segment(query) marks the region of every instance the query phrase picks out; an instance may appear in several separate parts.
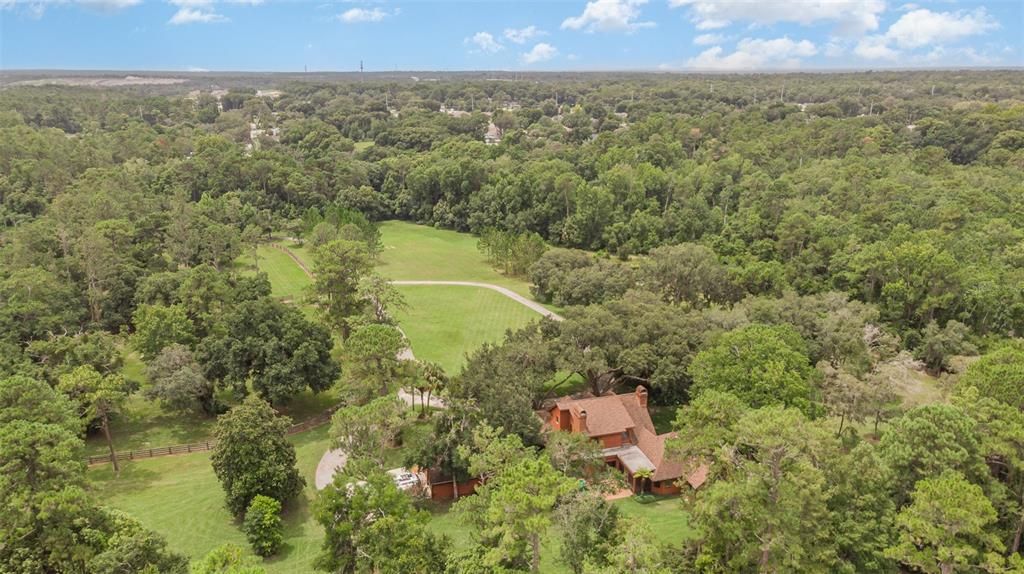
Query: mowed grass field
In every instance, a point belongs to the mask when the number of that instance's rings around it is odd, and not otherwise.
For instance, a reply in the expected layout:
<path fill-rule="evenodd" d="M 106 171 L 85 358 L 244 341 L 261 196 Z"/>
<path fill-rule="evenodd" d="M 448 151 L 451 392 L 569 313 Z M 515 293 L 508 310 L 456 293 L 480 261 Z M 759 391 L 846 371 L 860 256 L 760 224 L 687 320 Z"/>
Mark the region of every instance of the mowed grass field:
<path fill-rule="evenodd" d="M 222 489 L 212 469 L 209 453 L 198 453 L 129 462 L 124 463 L 120 478 L 115 478 L 108 467 L 94 467 L 88 474 L 93 488 L 106 505 L 126 511 L 150 528 L 165 536 L 171 548 L 194 559 L 225 543 L 233 543 L 248 550 L 248 545 L 239 525 L 224 507 Z M 329 444 L 326 425 L 290 438 L 296 446 L 299 470 L 308 482 L 303 494 L 287 508 L 284 515 L 285 533 L 285 546 L 279 555 L 264 563 L 269 574 L 295 574 L 313 572 L 312 563 L 319 550 L 323 537 L 322 530 L 312 517 L 312 504 L 316 496 L 313 480 L 316 466 Z"/>
<path fill-rule="evenodd" d="M 438 363 L 450 374 L 457 374 L 465 362 L 465 356 L 487 342 L 499 342 L 507 330 L 519 328 L 541 317 L 538 313 L 494 291 L 482 288 L 461 286 L 436 286 L 416 285 L 397 287 L 410 308 L 395 315 L 410 342 L 414 355 L 419 359 Z"/>
<path fill-rule="evenodd" d="M 484 282 L 502 286 L 532 299 L 528 282 L 522 279 L 506 276 L 494 269 L 477 249 L 477 238 L 473 235 L 400 221 L 388 221 L 380 223 L 380 228 L 384 247 L 378 272 L 393 280 L 448 280 Z"/>
<path fill-rule="evenodd" d="M 270 245 L 261 245 L 257 250 L 259 271 L 267 273 L 274 295 L 282 299 L 297 302 L 301 302 L 310 283 L 310 279 L 288 254 Z M 243 256 L 243 262 L 246 258 L 250 264 L 253 260 L 251 250 L 247 257 Z"/>
<path fill-rule="evenodd" d="M 409 340 L 416 358 L 439 363 L 451 374 L 457 373 L 465 363 L 465 356 L 486 342 L 499 342 L 507 330 L 519 328 L 541 317 L 538 313 L 492 290 L 463 286 L 417 286 L 398 286 L 409 306 L 408 310 L 397 313 L 396 318 Z M 443 280 L 484 282 L 506 287 L 530 298 L 527 281 L 502 275 L 491 267 L 477 249 L 475 236 L 399 221 L 388 221 L 380 224 L 384 248 L 376 271 L 393 280 Z M 302 274 L 301 269 L 283 252 L 266 246 L 259 252 L 274 251 L 261 260 L 260 267 L 267 272 L 276 296 L 287 298 L 298 289 L 301 298 L 304 277 L 294 278 L 289 267 Z M 309 268 L 313 262 L 309 246 L 285 244 Z"/>

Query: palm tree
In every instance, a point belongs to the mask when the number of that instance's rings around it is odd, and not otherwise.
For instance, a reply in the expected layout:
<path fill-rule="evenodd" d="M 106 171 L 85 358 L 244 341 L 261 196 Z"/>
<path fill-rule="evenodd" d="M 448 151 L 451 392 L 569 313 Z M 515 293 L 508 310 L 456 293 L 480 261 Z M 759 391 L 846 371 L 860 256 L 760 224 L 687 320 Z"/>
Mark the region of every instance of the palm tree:
<path fill-rule="evenodd" d="M 634 490 L 636 487 L 635 481 L 640 478 L 640 492 L 642 495 L 643 491 L 644 481 L 652 479 L 653 473 L 653 469 L 647 468 L 641 468 L 636 471 L 633 475 L 634 485 Z"/>
<path fill-rule="evenodd" d="M 448 383 L 448 377 L 441 366 L 435 363 L 422 361 L 420 364 L 420 375 L 417 379 L 415 385 L 415 389 L 420 392 L 421 408 L 420 418 L 425 417 L 427 408 L 430 402 L 431 393 L 442 391 Z"/>

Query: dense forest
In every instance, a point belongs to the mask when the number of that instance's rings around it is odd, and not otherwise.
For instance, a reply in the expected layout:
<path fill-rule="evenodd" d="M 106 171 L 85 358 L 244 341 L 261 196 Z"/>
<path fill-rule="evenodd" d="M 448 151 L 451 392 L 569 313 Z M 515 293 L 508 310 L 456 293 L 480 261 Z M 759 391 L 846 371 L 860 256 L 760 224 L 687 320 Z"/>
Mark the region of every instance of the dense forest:
<path fill-rule="evenodd" d="M 315 516 L 326 532 L 318 568 L 330 572 L 537 572 L 542 532 L 558 526 L 562 561 L 571 572 L 1024 572 L 1024 76 L 1017 70 L 830 74 L 720 75 L 527 74 L 514 81 L 455 75 L 427 81 L 374 77 L 191 77 L 185 84 L 104 88 L 8 84 L 0 88 L 0 560 L 0 573 L 185 573 L 189 561 L 136 519 L 106 506 L 87 478 L 81 437 L 101 434 L 115 451 L 110 429 L 130 395 L 218 420 L 214 469 L 257 554 L 272 555 L 281 544 L 263 530 L 303 487 L 278 409 L 300 393 L 342 389 L 331 435 L 353 455 L 344 473 L 363 488 L 337 481 L 319 497 Z M 534 298 L 563 312 L 565 321 L 541 320 L 470 352 L 461 373 L 396 361 L 404 343 L 392 317 L 402 298 L 374 269 L 381 246 L 375 223 L 393 218 L 474 234 L 497 269 L 530 281 Z M 652 403 L 673 413 L 673 456 L 710 465 L 709 483 L 679 502 L 697 533 L 676 546 L 652 543 L 649 524 L 618 515 L 596 488 L 579 492 L 576 479 L 598 483 L 592 446 L 552 434 L 535 413 L 560 394 L 628 392 L 639 384 L 651 391 Z M 407 463 L 485 479 L 483 489 L 454 506 L 477 534 L 468 550 L 424 527 L 430 516 L 392 486 L 379 455 L 400 433 L 403 416 L 385 397 L 397 385 L 438 391 L 449 407 L 431 415 L 429 436 L 411 446 Z M 276 235 L 304 241 L 313 252 L 309 313 L 272 294 L 267 275 L 242 272 L 239 263 Z M 226 548 L 191 566 L 195 572 L 257 572 Z M 941 399 L 915 402 L 907 397 L 908 372 L 934 379 Z M 129 349 L 146 363 L 145 389 L 122 376 Z"/>

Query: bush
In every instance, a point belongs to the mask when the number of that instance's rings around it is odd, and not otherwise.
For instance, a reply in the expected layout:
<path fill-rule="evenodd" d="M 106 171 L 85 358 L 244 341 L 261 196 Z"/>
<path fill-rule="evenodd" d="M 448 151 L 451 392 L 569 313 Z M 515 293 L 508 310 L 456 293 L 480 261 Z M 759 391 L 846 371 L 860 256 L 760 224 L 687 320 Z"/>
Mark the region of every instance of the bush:
<path fill-rule="evenodd" d="M 244 518 L 243 530 L 254 552 L 259 555 L 265 557 L 273 555 L 281 546 L 283 542 L 283 531 L 280 515 L 281 503 L 276 499 L 261 495 L 257 495 L 249 505 Z"/>
<path fill-rule="evenodd" d="M 652 494 L 646 493 L 641 494 L 637 494 L 632 497 L 634 501 L 640 504 L 649 504 L 657 501 L 657 497 Z"/>

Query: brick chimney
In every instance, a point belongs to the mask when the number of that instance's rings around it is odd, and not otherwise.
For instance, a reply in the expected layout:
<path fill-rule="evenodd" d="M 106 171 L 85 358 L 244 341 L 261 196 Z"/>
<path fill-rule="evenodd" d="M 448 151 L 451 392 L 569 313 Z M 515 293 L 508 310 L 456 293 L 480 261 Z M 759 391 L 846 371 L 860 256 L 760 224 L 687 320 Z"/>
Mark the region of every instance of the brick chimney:
<path fill-rule="evenodd" d="M 646 409 L 648 402 L 648 391 L 642 385 L 638 385 L 635 391 L 638 403 L 642 408 Z"/>
<path fill-rule="evenodd" d="M 579 417 L 578 418 L 579 422 L 580 432 L 586 433 L 588 432 L 587 425 L 587 410 L 581 409 L 579 413 Z"/>

